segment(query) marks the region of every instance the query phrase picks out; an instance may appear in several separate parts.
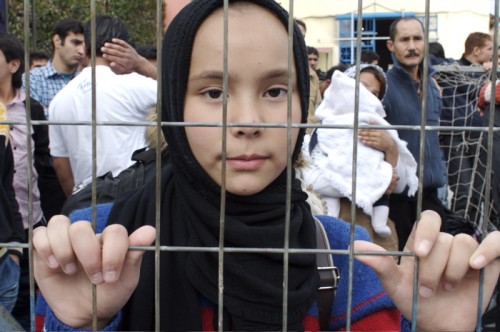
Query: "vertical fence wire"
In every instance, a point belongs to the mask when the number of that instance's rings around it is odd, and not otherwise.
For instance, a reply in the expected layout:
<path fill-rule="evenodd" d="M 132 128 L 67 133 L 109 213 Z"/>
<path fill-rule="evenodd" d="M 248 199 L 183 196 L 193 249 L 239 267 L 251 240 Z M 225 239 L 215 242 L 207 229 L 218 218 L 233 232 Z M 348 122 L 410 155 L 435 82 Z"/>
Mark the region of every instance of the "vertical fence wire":
<path fill-rule="evenodd" d="M 420 148 L 418 164 L 418 177 L 419 179 L 417 201 L 417 215 L 415 223 L 418 224 L 421 216 L 423 195 L 423 183 L 425 168 L 425 150 L 426 148 L 425 141 L 427 122 L 427 100 L 429 80 L 429 59 L 428 55 L 429 33 L 429 20 L 430 0 L 425 0 L 425 11 L 423 27 L 424 31 L 424 54 L 422 76 L 420 82 L 422 90 L 421 103 L 420 143 Z M 419 268 L 419 259 L 415 255 L 414 266 L 413 291 L 412 318 L 412 332 L 416 332 L 417 326 L 418 292 Z"/>
<path fill-rule="evenodd" d="M 229 81 L 228 72 L 228 40 L 229 24 L 228 20 L 229 2 L 228 0 L 224 0 L 223 5 L 223 99 L 222 124 L 221 163 L 221 195 L 219 229 L 218 265 L 218 331 L 223 331 L 224 296 L 224 248 L 225 228 L 226 192 L 226 184 L 227 170 L 226 166 L 227 150 L 227 131 L 228 85 Z"/>
<path fill-rule="evenodd" d="M 27 135 L 26 140 L 27 147 L 26 151 L 30 152 L 27 156 L 27 176 L 29 180 L 33 178 L 33 156 L 31 153 L 32 149 L 32 132 L 33 128 L 31 122 L 31 105 L 29 83 L 29 75 L 26 75 L 26 84 L 27 86 L 25 103 L 26 125 L 26 131 Z M 29 274 L 29 287 L 30 309 L 30 325 L 34 326 L 35 322 L 34 318 L 35 306 L 35 291 L 33 255 L 33 248 L 32 243 L 30 240 L 28 244 Z M 28 238 L 31 239 L 33 231 L 33 185 L 32 181 L 28 181 L 27 185 L 28 187 Z M 28 0 L 24 0 L 24 49 L 28 51 L 30 43 L 30 33 L 29 29 L 30 15 L 30 5 Z M 28 72 L 30 67 L 29 52 L 25 51 L 24 54 L 25 67 L 23 71 Z M 23 250 L 23 254 L 25 254 L 26 250 Z"/>
<path fill-rule="evenodd" d="M 91 114 L 92 142 L 92 181 L 91 183 L 92 189 L 91 219 L 92 227 L 95 231 L 96 227 L 97 183 L 96 181 L 97 175 L 97 99 L 96 92 L 97 94 L 96 85 L 96 7 L 95 0 L 90 0 L 90 39 L 91 43 L 90 48 L 91 80 L 91 104 L 92 110 Z M 92 327 L 94 331 L 96 331 L 98 322 L 97 315 L 97 286 L 92 283 Z M 85 48 L 89 48 L 86 44 Z"/>
<path fill-rule="evenodd" d="M 351 13 L 351 45 L 356 44 L 356 60 L 351 51 L 351 59 L 356 67 L 355 74 L 355 88 L 354 95 L 355 101 L 354 105 L 353 130 L 352 144 L 353 150 L 352 162 L 351 166 L 352 170 L 352 179 L 351 186 L 352 198 L 350 206 L 350 214 L 352 222 L 350 224 L 348 262 L 349 276 L 352 276 L 354 272 L 354 255 L 355 223 L 357 211 L 356 210 L 356 201 L 357 189 L 356 182 L 358 159 L 358 147 L 359 115 L 360 73 L 360 64 L 362 44 L 362 35 L 363 27 L 362 12 L 363 14 L 362 0 L 357 0 L 357 21 L 356 32 L 354 28 L 354 13 Z M 352 304 L 353 278 L 348 278 L 347 285 L 348 292 L 346 304 L 346 331 L 351 330 L 352 316 Z"/>
<path fill-rule="evenodd" d="M 487 150 L 486 181 L 485 188 L 491 188 L 491 176 L 493 164 L 493 149 L 494 139 L 493 134 L 496 100 L 496 91 L 498 63 L 498 53 L 499 47 L 498 43 L 499 33 L 499 1 L 495 1 L 494 12 L 493 50 L 491 77 L 490 79 L 491 83 L 490 92 L 491 93 L 490 104 L 488 105 L 489 111 L 487 134 Z M 480 274 L 480 278 L 477 314 L 477 318 L 476 331 L 482 331 L 482 326 L 483 301 L 484 295 L 484 289 L 483 285 L 484 281 L 484 269 L 481 269 Z M 488 232 L 488 226 L 491 206 L 490 203 L 490 190 L 485 190 L 485 203 L 482 223 L 481 228 L 482 234 L 486 235 Z M 497 304 L 497 312 L 500 305 L 498 302 Z M 495 175 L 500 177 L 500 174 Z"/>
<path fill-rule="evenodd" d="M 155 219 L 156 237 L 154 249 L 155 258 L 154 262 L 155 268 L 155 300 L 154 298 L 155 306 L 155 328 L 158 332 L 160 329 L 160 314 L 161 310 L 160 303 L 160 288 L 161 288 L 159 275 L 160 271 L 160 252 L 161 212 L 161 184 L 162 148 L 163 135 L 162 132 L 162 101 L 161 97 L 162 91 L 162 63 L 161 58 L 162 60 L 163 14 L 163 0 L 156 0 L 156 35 L 157 57 L 157 87 L 156 120 L 156 140 L 157 144 L 156 148 L 155 173 Z"/>
<path fill-rule="evenodd" d="M 294 58 L 293 54 L 294 44 L 294 0 L 291 0 L 288 9 L 289 14 L 288 25 L 288 49 L 287 68 L 288 72 L 287 87 L 287 122 L 286 126 L 287 132 L 287 163 L 286 186 L 286 196 L 285 201 L 286 209 L 284 235 L 283 270 L 283 308 L 282 331 L 285 332 L 287 329 L 288 303 L 289 252 L 290 221 L 291 199 L 291 185 L 293 172 L 292 157 L 292 152 L 294 147 L 292 147 L 292 101 L 293 77 L 292 73 L 294 64 Z"/>

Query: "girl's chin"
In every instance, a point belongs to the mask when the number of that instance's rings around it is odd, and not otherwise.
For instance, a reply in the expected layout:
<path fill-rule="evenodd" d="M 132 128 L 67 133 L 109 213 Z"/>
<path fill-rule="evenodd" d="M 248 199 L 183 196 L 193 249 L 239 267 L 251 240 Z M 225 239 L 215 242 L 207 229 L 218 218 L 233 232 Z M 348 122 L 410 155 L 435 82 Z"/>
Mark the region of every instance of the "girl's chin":
<path fill-rule="evenodd" d="M 226 183 L 226 191 L 232 194 L 242 196 L 248 196 L 253 195 L 261 191 L 266 187 L 263 185 L 259 185 L 258 183 L 254 183 L 245 185 L 241 183 L 235 184 L 233 185 L 229 183 Z"/>

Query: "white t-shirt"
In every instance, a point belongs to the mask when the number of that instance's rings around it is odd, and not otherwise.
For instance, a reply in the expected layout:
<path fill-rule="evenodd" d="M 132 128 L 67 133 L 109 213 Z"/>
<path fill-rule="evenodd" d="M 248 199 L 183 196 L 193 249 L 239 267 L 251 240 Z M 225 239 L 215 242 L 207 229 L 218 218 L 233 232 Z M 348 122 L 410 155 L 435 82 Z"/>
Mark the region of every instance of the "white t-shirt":
<path fill-rule="evenodd" d="M 155 106 L 157 98 L 157 81 L 135 73 L 124 75 L 116 75 L 108 66 L 96 66 L 96 115 L 97 123 L 122 122 L 133 124 L 144 121 L 151 108 Z M 144 137 L 145 126 L 104 126 L 96 125 L 96 132 L 97 147 L 96 158 L 97 177 L 111 171 L 114 176 L 132 164 L 131 156 L 134 151 L 147 145 Z M 92 176 L 92 125 L 65 125 L 51 124 L 49 128 L 50 148 L 52 156 L 69 158 L 76 188 L 91 182 Z M 90 123 L 92 119 L 92 99 L 91 68 L 87 67 L 76 77 L 65 86 L 54 98 L 50 104 L 49 115 L 51 122 L 83 122 Z"/>

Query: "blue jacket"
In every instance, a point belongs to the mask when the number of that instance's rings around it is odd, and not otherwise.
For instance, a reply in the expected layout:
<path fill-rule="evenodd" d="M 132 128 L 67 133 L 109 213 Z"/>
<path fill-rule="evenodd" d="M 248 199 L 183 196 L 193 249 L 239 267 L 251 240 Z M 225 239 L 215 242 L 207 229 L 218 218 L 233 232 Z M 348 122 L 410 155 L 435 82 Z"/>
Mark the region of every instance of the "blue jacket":
<path fill-rule="evenodd" d="M 393 56 L 394 66 L 387 73 L 387 79 L 388 89 L 383 102 L 387 114 L 386 119 L 391 125 L 399 125 L 420 126 L 421 122 L 422 103 L 417 91 L 416 84 L 408 73 Z M 446 173 L 443 162 L 441 149 L 439 143 L 439 132 L 435 130 L 425 132 L 424 163 L 424 170 L 423 185 L 424 189 L 438 188 L 442 186 L 446 183 Z M 434 71 L 430 68 L 429 73 L 426 106 L 426 125 L 433 126 L 438 126 L 439 124 L 442 105 L 441 97 L 437 86 L 432 77 Z M 408 148 L 418 163 L 420 160 L 420 130 L 408 130 L 398 129 L 398 133 L 400 138 L 408 142 Z M 423 72 L 423 67 L 421 63 L 419 71 Z"/>

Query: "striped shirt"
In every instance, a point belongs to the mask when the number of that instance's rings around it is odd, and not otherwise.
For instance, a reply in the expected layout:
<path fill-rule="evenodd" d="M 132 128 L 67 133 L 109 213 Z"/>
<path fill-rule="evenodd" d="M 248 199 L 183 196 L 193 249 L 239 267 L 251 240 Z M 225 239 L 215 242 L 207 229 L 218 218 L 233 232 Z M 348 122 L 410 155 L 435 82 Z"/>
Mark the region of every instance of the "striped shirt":
<path fill-rule="evenodd" d="M 28 129 L 26 125 L 22 124 L 13 124 L 10 128 L 10 138 L 14 160 L 14 168 L 15 170 L 13 184 L 17 201 L 19 205 L 19 210 L 22 216 L 24 228 L 27 229 L 29 224 L 28 222 L 29 200 L 28 182 L 32 183 L 32 201 L 33 225 L 41 220 L 43 215 L 40 203 L 40 195 L 38 187 L 38 175 L 34 166 L 34 150 L 35 144 L 31 138 L 31 151 L 28 151 L 27 142 Z M 21 89 L 18 89 L 13 100 L 8 103 L 7 108 L 9 120 L 26 123 L 25 94 Z M 29 153 L 32 157 L 31 164 L 31 178 L 29 177 L 28 158 Z M 31 133 L 33 133 L 33 128 L 31 128 Z"/>

